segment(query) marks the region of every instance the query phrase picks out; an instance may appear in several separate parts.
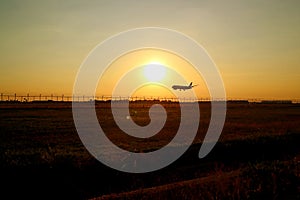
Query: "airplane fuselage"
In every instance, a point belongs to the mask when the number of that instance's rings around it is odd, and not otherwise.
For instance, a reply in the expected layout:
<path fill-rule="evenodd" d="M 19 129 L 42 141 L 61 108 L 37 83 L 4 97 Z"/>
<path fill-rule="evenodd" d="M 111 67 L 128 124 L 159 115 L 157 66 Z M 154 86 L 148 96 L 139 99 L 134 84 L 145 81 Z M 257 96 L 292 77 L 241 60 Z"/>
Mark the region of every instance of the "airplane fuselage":
<path fill-rule="evenodd" d="M 192 85 L 192 81 L 189 85 L 174 85 L 173 84 L 172 89 L 177 90 L 181 90 L 179 91 L 183 90 L 183 91 L 191 89 L 197 85 Z"/>
<path fill-rule="evenodd" d="M 175 90 L 187 90 L 192 88 L 192 86 L 184 86 L 178 85 L 174 85 L 171 87 Z"/>

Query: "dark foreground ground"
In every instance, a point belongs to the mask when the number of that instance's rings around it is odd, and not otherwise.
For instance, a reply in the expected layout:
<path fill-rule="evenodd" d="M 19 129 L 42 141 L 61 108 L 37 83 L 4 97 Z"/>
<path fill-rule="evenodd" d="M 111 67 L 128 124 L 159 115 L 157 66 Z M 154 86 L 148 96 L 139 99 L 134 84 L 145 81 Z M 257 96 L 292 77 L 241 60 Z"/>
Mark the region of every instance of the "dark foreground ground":
<path fill-rule="evenodd" d="M 77 134 L 72 117 L 71 104 L 66 102 L 28 103 L 5 103 L 0 103 L 0 173 L 1 181 L 0 198 L 17 199 L 86 199 L 90 198 L 109 199 L 255 199 L 300 199 L 300 104 L 263 104 L 229 103 L 225 125 L 220 140 L 210 154 L 206 158 L 199 160 L 198 153 L 209 123 L 210 115 L 210 103 L 200 103 L 201 115 L 199 131 L 194 143 L 182 157 L 172 164 L 165 168 L 154 172 L 142 174 L 130 174 L 121 172 L 108 168 L 93 158 L 83 146 Z M 164 129 L 155 136 L 148 139 L 131 138 L 123 133 L 115 126 L 108 103 L 97 103 L 97 111 L 99 122 L 107 135 L 113 142 L 121 147 L 130 151 L 152 151 L 166 145 L 176 133 L 179 122 L 180 111 L 176 103 L 164 103 L 168 116 Z M 151 102 L 139 102 L 131 104 L 131 115 L 137 124 L 145 125 L 150 122 L 147 113 Z"/>

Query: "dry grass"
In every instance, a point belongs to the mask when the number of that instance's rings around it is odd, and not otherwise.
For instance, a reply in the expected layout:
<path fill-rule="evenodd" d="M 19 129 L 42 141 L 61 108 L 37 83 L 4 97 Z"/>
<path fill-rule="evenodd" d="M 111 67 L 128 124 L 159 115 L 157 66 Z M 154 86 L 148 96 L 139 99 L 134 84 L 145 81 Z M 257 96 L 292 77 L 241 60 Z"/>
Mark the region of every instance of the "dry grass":
<path fill-rule="evenodd" d="M 13 197 L 39 198 L 42 193 L 43 199 L 63 198 L 84 199 L 100 196 L 107 198 L 138 199 L 142 198 L 161 199 L 169 198 L 194 199 L 276 199 L 299 198 L 300 188 L 299 168 L 300 148 L 299 144 L 300 134 L 300 106 L 296 104 L 228 104 L 227 117 L 220 141 L 207 158 L 199 161 L 197 154 L 209 123 L 210 117 L 210 103 L 200 104 L 201 118 L 198 134 L 193 145 L 178 161 L 163 169 L 155 172 L 143 174 L 126 174 L 108 168 L 92 158 L 80 141 L 73 123 L 70 103 L 40 103 L 9 104 L 0 104 L 0 173 L 2 180 L 5 184 L 3 191 Z M 125 149 L 132 151 L 150 151 L 161 147 L 169 142 L 176 132 L 179 120 L 179 113 L 178 104 L 165 103 L 168 115 L 168 120 L 163 130 L 155 136 L 145 139 L 131 138 L 120 131 L 113 120 L 108 103 L 98 103 L 97 108 L 99 121 L 105 130 L 108 137 L 116 144 Z M 131 104 L 131 114 L 136 123 L 142 125 L 149 123 L 148 112 L 151 102 L 143 103 Z"/>

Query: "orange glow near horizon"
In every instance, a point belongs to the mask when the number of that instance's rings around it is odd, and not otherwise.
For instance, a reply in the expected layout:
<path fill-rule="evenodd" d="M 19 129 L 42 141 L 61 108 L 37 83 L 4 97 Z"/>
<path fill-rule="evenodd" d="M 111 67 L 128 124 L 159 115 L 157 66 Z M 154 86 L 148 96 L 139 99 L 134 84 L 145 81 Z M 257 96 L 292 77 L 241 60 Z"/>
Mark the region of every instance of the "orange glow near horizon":
<path fill-rule="evenodd" d="M 142 49 L 144 50 L 133 51 L 116 59 L 107 69 L 99 81 L 98 87 L 96 91 L 96 95 L 111 95 L 115 85 L 116 85 L 123 75 L 132 70 L 138 67 L 143 67 L 142 73 L 134 75 L 135 78 L 142 79 L 147 86 L 138 89 L 138 91 L 130 91 L 130 94 L 141 96 L 153 96 L 165 98 L 175 98 L 172 89 L 172 85 L 179 84 L 186 85 L 190 82 L 200 85 L 193 89 L 198 98 L 209 98 L 209 93 L 205 83 L 200 74 L 198 74 L 192 65 L 182 58 L 172 53 L 166 51 L 154 49 Z M 175 71 L 183 77 L 187 81 L 185 82 L 167 73 L 168 68 Z M 188 98 L 191 97 L 191 91 L 180 91 L 179 95 L 184 98 Z M 166 88 L 162 87 L 157 84 L 161 79 L 169 83 Z M 132 84 L 129 82 L 122 85 L 124 92 L 127 89 L 127 85 Z M 128 96 L 129 94 L 125 92 L 122 94 L 116 94 L 122 96 Z"/>
<path fill-rule="evenodd" d="M 148 84 L 139 88 L 133 93 L 132 93 L 131 97 L 138 97 L 144 99 L 157 99 L 155 98 L 165 99 L 163 98 L 169 99 L 176 98 L 176 95 L 169 89 L 157 84 Z"/>

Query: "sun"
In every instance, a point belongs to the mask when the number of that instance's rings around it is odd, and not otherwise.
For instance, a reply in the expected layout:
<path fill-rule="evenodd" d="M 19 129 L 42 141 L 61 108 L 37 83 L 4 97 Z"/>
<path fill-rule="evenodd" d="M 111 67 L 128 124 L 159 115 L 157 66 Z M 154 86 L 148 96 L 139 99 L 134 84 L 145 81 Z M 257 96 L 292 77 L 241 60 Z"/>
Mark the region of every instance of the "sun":
<path fill-rule="evenodd" d="M 144 66 L 144 71 L 143 69 L 144 76 L 149 80 L 147 81 L 156 82 L 161 80 L 165 77 L 166 73 L 166 69 L 165 66 L 159 63 L 155 62 L 152 62 Z"/>

